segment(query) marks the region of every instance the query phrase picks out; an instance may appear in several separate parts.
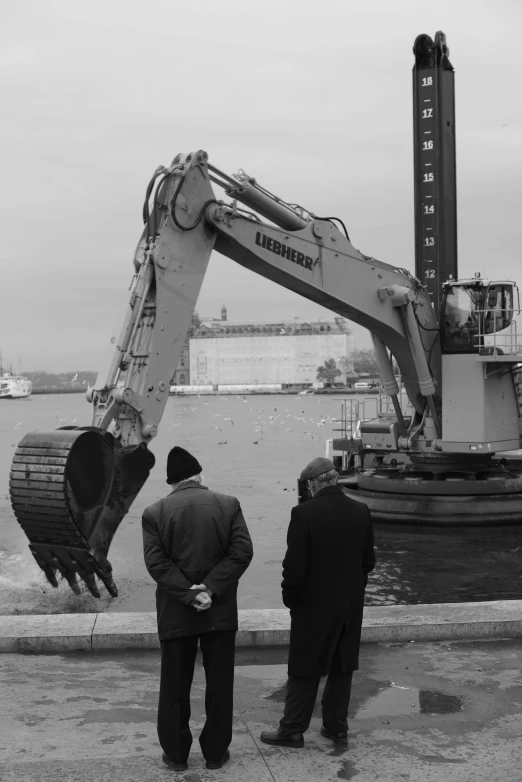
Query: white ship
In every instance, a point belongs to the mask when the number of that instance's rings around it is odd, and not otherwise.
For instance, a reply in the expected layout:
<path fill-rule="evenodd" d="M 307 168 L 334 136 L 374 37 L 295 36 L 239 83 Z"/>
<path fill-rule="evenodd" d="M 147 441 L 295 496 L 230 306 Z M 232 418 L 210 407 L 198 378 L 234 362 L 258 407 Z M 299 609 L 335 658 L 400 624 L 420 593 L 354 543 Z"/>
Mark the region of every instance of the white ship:
<path fill-rule="evenodd" d="M 32 391 L 32 382 L 26 378 L 20 375 L 14 375 L 8 372 L 7 372 L 0 375 L 0 398 L 25 398 L 30 396 Z"/>

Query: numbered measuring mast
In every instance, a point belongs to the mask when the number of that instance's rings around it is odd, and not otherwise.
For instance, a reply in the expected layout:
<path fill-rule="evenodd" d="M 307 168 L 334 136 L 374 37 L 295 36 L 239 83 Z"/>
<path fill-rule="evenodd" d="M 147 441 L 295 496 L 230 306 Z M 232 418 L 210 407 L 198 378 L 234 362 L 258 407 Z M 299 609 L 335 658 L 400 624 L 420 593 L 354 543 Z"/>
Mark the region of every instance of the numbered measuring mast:
<path fill-rule="evenodd" d="M 427 35 L 417 36 L 414 45 L 415 63 L 413 71 L 414 127 L 415 246 L 416 276 L 426 285 L 435 310 L 439 312 L 442 294 L 442 284 L 451 277 L 457 279 L 457 229 L 454 70 L 448 58 L 449 54 L 445 35 L 438 31 L 434 41 Z"/>

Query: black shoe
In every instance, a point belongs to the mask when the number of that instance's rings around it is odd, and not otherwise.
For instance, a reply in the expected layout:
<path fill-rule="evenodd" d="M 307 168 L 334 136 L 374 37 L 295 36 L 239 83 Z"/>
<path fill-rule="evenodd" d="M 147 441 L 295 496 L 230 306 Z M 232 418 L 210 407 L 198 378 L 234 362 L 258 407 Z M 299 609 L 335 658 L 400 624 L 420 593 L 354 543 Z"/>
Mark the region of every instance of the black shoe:
<path fill-rule="evenodd" d="M 169 758 L 165 752 L 163 752 L 162 757 L 163 762 L 172 770 L 177 771 L 184 771 L 188 769 L 188 764 L 185 762 L 177 762 L 173 761 Z"/>
<path fill-rule="evenodd" d="M 206 761 L 206 769 L 217 769 L 221 768 L 223 764 L 227 762 L 230 758 L 230 753 L 228 749 L 227 749 L 221 759 L 217 761 Z"/>
<path fill-rule="evenodd" d="M 321 725 L 320 732 L 321 735 L 332 740 L 337 744 L 348 744 L 348 734 L 345 732 L 337 733 L 333 733 L 328 731 Z"/>
<path fill-rule="evenodd" d="M 260 735 L 261 740 L 265 743 L 276 746 L 299 748 L 304 747 L 304 743 L 303 734 L 301 733 L 286 734 L 279 729 L 275 732 L 263 731 Z"/>

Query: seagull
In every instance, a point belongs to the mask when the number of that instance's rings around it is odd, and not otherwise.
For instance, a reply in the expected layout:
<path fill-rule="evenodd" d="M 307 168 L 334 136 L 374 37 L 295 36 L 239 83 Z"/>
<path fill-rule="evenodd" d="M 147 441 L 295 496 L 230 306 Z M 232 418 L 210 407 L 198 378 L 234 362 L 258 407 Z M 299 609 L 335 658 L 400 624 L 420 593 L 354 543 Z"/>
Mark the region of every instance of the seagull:
<path fill-rule="evenodd" d="M 198 409 L 196 405 L 196 407 L 189 406 L 192 412 L 193 411 L 194 411 Z"/>
<path fill-rule="evenodd" d="M 177 423 L 175 424 L 171 422 L 173 427 L 176 427 L 180 425 L 180 423 Z"/>
<path fill-rule="evenodd" d="M 234 425 L 234 423 L 232 419 L 228 417 L 227 417 L 222 420 L 226 421 L 230 421 L 231 424 Z"/>
<path fill-rule="evenodd" d="M 259 441 L 253 441 L 253 444 L 258 444 Z"/>
<path fill-rule="evenodd" d="M 213 417 L 224 417 L 220 414 L 214 414 Z"/>

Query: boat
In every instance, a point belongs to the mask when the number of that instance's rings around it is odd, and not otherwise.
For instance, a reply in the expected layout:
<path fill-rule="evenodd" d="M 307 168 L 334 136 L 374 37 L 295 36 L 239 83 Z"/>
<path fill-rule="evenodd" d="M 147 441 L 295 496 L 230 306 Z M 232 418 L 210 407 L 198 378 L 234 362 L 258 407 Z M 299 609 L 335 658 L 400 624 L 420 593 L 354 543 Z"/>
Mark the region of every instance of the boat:
<path fill-rule="evenodd" d="M 13 399 L 18 398 L 26 398 L 30 396 L 32 392 L 32 381 L 21 375 L 14 375 L 9 372 L 6 372 L 0 375 L 0 398 L 9 398 Z"/>
<path fill-rule="evenodd" d="M 396 450 L 385 453 L 385 437 L 392 433 L 393 426 L 396 422 L 396 413 L 391 397 L 380 390 L 378 396 L 368 396 L 363 400 L 343 399 L 340 418 L 331 419 L 337 437 L 326 440 L 326 457 L 332 460 L 339 474 L 339 485 L 347 496 L 367 505 L 374 521 L 400 525 L 462 527 L 490 526 L 520 523 L 522 490 L 522 449 L 500 452 L 494 456 L 488 470 L 482 470 L 482 475 L 469 472 L 465 482 L 455 480 L 456 475 L 441 462 L 439 470 L 425 477 L 413 464 L 409 467 L 411 457 Z M 414 412 L 406 393 L 400 393 L 398 399 L 405 420 L 408 424 Z M 306 486 L 299 484 L 299 502 L 309 498 Z M 385 484 L 381 476 L 390 474 L 393 467 L 395 474 Z M 522 367 L 517 370 L 517 378 L 522 378 Z M 493 481 L 497 488 L 495 494 L 491 490 Z M 516 384 L 522 388 L 522 382 L 517 379 Z M 522 409 L 522 394 L 518 399 Z"/>

